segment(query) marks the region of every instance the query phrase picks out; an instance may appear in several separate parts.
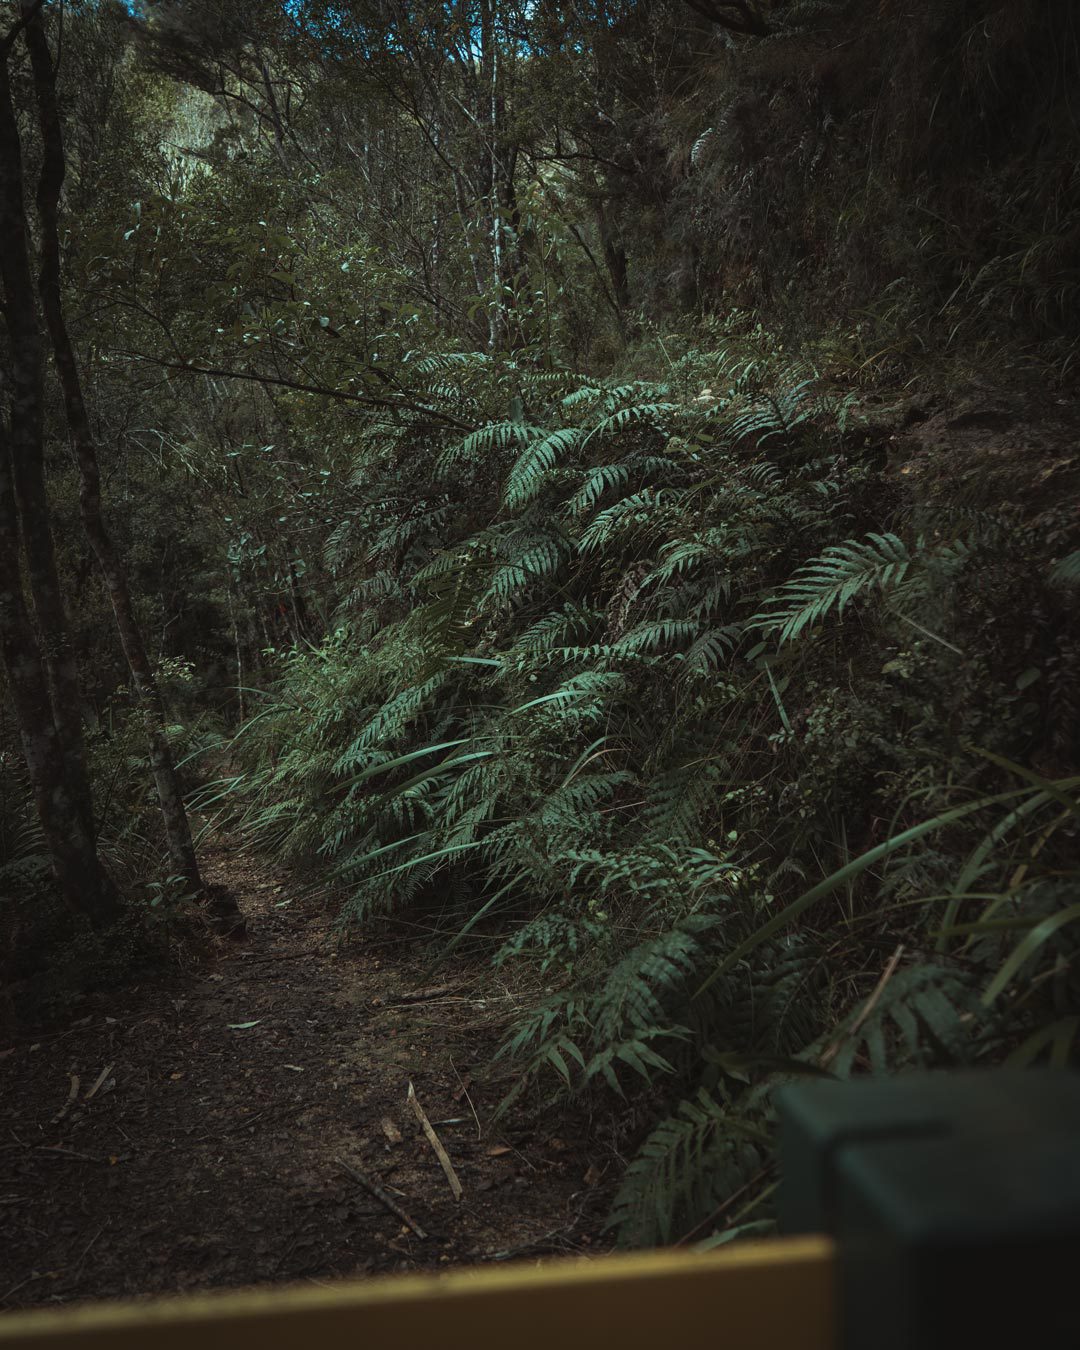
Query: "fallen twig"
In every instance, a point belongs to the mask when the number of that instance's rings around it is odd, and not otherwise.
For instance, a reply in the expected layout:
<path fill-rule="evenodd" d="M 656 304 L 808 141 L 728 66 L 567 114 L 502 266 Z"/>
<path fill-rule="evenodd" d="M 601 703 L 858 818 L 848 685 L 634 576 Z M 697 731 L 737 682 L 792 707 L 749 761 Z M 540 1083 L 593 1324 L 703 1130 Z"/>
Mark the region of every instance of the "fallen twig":
<path fill-rule="evenodd" d="M 865 1023 L 872 1013 L 894 973 L 904 952 L 904 943 L 897 946 L 885 968 L 876 986 L 850 1027 L 841 1033 L 823 1053 L 819 1062 L 822 1067 L 827 1067 L 835 1057 L 847 1039 L 854 1035 Z"/>
<path fill-rule="evenodd" d="M 196 1143 L 208 1138 L 233 1134 L 257 1123 L 270 1115 L 271 1123 L 277 1124 L 310 1109 L 310 1102 L 305 1101 L 298 1103 L 287 1103 L 283 1105 L 268 1107 L 249 1116 L 243 1117 L 217 1131 L 200 1136 Z"/>
<path fill-rule="evenodd" d="M 769 1162 L 745 1183 L 730 1195 L 711 1213 L 675 1242 L 674 1247 L 683 1247 L 701 1234 L 703 1230 L 713 1225 L 732 1207 L 734 1203 L 759 1184 L 775 1167 L 775 1162 Z"/>
<path fill-rule="evenodd" d="M 70 1087 L 67 1100 L 51 1119 L 52 1124 L 58 1123 L 65 1118 L 77 1098 L 81 1081 L 77 1075 L 70 1075 Z"/>
<path fill-rule="evenodd" d="M 492 1262 L 504 1262 L 529 1254 L 555 1253 L 564 1254 L 570 1251 L 580 1251 L 582 1247 L 573 1243 L 569 1236 L 575 1224 L 571 1223 L 563 1225 L 519 1246 L 485 1254 L 485 1259 Z M 579 1211 L 578 1222 L 582 1218 Z"/>
<path fill-rule="evenodd" d="M 459 984 L 454 985 L 445 985 L 395 994 L 387 995 L 386 1003 L 391 1005 L 404 1005 L 430 1001 L 458 991 L 463 987 Z"/>
<path fill-rule="evenodd" d="M 73 1158 L 77 1160 L 95 1163 L 102 1162 L 100 1158 L 77 1151 L 59 1146 L 49 1146 L 37 1145 L 32 1147 L 33 1151 Z"/>
<path fill-rule="evenodd" d="M 91 1100 L 102 1086 L 114 1066 L 110 1063 L 101 1072 L 91 1087 L 85 1095 L 84 1102 Z"/>
<path fill-rule="evenodd" d="M 362 1172 L 341 1158 L 334 1159 L 339 1168 L 360 1184 L 384 1205 L 386 1209 L 412 1230 L 419 1239 L 424 1240 L 429 1236 L 388 1193 L 385 1189 Z"/>
<path fill-rule="evenodd" d="M 46 1278 L 46 1274 L 39 1274 L 34 1272 L 4 1292 L 0 1297 L 0 1304 L 6 1303 L 9 1298 L 27 1285 L 38 1280 Z"/>
<path fill-rule="evenodd" d="M 407 1099 L 438 1159 L 449 1183 L 455 1201 L 461 1201 L 463 1189 L 447 1153 L 417 1098 L 414 1087 L 410 1080 L 408 1088 Z"/>
<path fill-rule="evenodd" d="M 104 1231 L 108 1227 L 111 1220 L 107 1220 L 97 1231 L 86 1245 L 79 1259 L 74 1272 L 73 1279 L 77 1277 L 81 1270 L 87 1256 L 90 1250 Z"/>

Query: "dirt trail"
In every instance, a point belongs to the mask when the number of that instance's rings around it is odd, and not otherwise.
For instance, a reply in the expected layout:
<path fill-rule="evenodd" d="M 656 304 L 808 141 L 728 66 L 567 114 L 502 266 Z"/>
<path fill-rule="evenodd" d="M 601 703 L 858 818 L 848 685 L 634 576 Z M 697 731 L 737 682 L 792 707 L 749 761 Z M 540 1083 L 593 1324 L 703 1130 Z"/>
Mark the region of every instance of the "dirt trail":
<path fill-rule="evenodd" d="M 603 1152 L 563 1115 L 546 1121 L 511 1115 L 493 1132 L 486 1126 L 506 1087 L 488 1065 L 512 1004 L 486 970 L 460 966 L 436 978 L 448 991 L 412 1002 L 398 999 L 423 989 L 424 972 L 379 950 L 341 948 L 331 930 L 331 905 L 264 861 L 224 850 L 207 860 L 208 879 L 231 886 L 248 921 L 247 939 L 217 945 L 189 971 L 159 974 L 114 995 L 95 995 L 66 1029 L 0 1050 L 0 1308 L 272 1281 L 320 1280 L 338 1275 L 488 1261 L 543 1253 L 597 1250 L 605 1205 Z M 465 1188 L 459 1205 L 405 1098 L 410 1079 Z M 339 1168 L 341 1159 L 375 1179 L 429 1236 L 422 1240 Z"/>

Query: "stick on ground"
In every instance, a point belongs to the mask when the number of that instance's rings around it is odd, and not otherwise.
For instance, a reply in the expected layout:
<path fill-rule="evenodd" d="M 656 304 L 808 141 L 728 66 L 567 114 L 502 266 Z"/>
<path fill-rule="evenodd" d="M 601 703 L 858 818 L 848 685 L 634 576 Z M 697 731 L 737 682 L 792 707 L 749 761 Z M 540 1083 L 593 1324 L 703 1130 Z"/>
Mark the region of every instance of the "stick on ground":
<path fill-rule="evenodd" d="M 114 1065 L 108 1064 L 101 1072 L 91 1087 L 85 1095 L 84 1102 L 92 1099 L 100 1089 L 111 1071 Z"/>
<path fill-rule="evenodd" d="M 428 1140 L 436 1154 L 446 1176 L 455 1200 L 461 1201 L 463 1189 L 447 1153 L 416 1096 L 413 1084 L 410 1080 L 408 1088 L 408 1102 L 421 1125 Z"/>
<path fill-rule="evenodd" d="M 375 1182 L 364 1173 L 341 1158 L 337 1158 L 334 1162 L 348 1175 L 360 1184 L 385 1206 L 389 1211 L 409 1228 L 419 1238 L 424 1240 L 429 1236 L 394 1199 L 390 1196 L 386 1190 Z"/>
<path fill-rule="evenodd" d="M 462 983 L 457 983 L 388 995 L 387 1003 L 393 1005 L 405 1005 L 434 1000 L 456 992 L 463 987 Z"/>
<path fill-rule="evenodd" d="M 57 1124 L 66 1117 L 78 1095 L 80 1084 L 80 1078 L 76 1075 L 70 1075 L 70 1088 L 67 1100 L 53 1116 L 50 1123 Z"/>

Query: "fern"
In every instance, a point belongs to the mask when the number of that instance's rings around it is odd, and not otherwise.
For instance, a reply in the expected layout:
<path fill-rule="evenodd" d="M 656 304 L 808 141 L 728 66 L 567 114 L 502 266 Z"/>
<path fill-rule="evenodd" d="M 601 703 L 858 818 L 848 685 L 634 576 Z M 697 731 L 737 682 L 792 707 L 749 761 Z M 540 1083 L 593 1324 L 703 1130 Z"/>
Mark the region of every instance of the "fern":
<path fill-rule="evenodd" d="M 579 428 L 566 428 L 548 434 L 528 444 L 514 464 L 508 477 L 503 496 L 504 506 L 509 510 L 518 509 L 530 502 L 538 495 L 559 458 L 568 455 L 580 442 L 583 434 Z"/>
<path fill-rule="evenodd" d="M 685 654 L 685 668 L 688 672 L 704 676 L 711 676 L 724 665 L 730 657 L 741 634 L 739 628 L 732 626 L 725 626 L 718 628 L 711 628 L 697 636 Z"/>
<path fill-rule="evenodd" d="M 829 1069 L 838 1076 L 847 1077 L 860 1057 L 864 1057 L 871 1072 L 881 1074 L 910 1066 L 931 1067 L 969 1063 L 975 1059 L 985 1037 L 985 1015 L 970 977 L 957 967 L 926 961 L 898 971 L 891 979 L 866 1019 L 856 1010 L 851 1031 L 841 1028 L 827 1047 Z"/>
<path fill-rule="evenodd" d="M 582 534 L 579 541 L 579 549 L 584 555 L 608 547 L 618 536 L 635 532 L 647 538 L 652 529 L 662 528 L 662 519 L 658 514 L 662 505 L 674 511 L 686 494 L 675 489 L 656 489 L 647 488 L 621 500 L 598 514 Z"/>
<path fill-rule="evenodd" d="M 751 617 L 747 624 L 768 634 L 777 634 L 781 645 L 795 639 L 834 610 L 840 616 L 851 601 L 873 591 L 899 587 L 910 570 L 912 559 L 907 546 L 894 534 L 870 534 L 864 542 L 850 540 L 843 544 L 831 546 L 818 558 L 801 568 L 767 603 L 767 608 Z"/>
<path fill-rule="evenodd" d="M 794 383 L 786 382 L 756 400 L 748 408 L 730 418 L 729 435 L 733 445 L 749 440 L 759 447 L 775 437 L 790 442 L 797 432 L 810 421 L 819 410 L 820 402 L 817 396 L 819 377 L 814 373 L 794 372 L 788 375 L 788 380 L 795 379 Z"/>
<path fill-rule="evenodd" d="M 611 412 L 598 423 L 589 434 L 590 438 L 595 435 L 600 437 L 619 434 L 638 423 L 647 423 L 658 429 L 663 426 L 666 416 L 676 410 L 676 404 L 662 402 L 652 402 L 617 409 Z"/>
<path fill-rule="evenodd" d="M 524 528 L 516 530 L 501 540 L 499 551 L 505 560 L 493 575 L 490 585 L 478 602 L 478 608 L 482 610 L 492 603 L 505 604 L 511 601 L 531 582 L 553 578 L 569 554 L 568 542 L 560 535 Z"/>
<path fill-rule="evenodd" d="M 483 368 L 489 365 L 490 357 L 484 352 L 448 352 L 427 354 L 416 359 L 414 368 L 422 377 L 451 370 L 460 370 L 464 368 L 477 367 Z M 407 365 L 414 353 L 407 353 L 402 357 L 403 364 Z"/>
<path fill-rule="evenodd" d="M 574 917 L 562 912 L 545 912 L 524 923 L 514 931 L 500 947 L 493 958 L 493 966 L 500 968 L 514 960 L 530 959 L 537 962 L 540 976 L 546 975 L 553 967 L 561 967 L 571 973 L 576 962 L 590 948 L 602 940 L 605 934 L 604 924 L 591 919 Z"/>
<path fill-rule="evenodd" d="M 677 846 L 681 844 L 689 845 L 703 834 L 706 819 L 721 790 L 724 764 L 717 759 L 695 758 L 667 765 L 651 777 L 646 788 L 646 798 L 643 808 L 643 817 L 648 839 Z"/>
<path fill-rule="evenodd" d="M 593 509 L 604 495 L 616 488 L 625 488 L 633 478 L 668 476 L 677 467 L 672 459 L 666 456 L 634 454 L 621 461 L 596 466 L 587 473 L 584 481 L 567 504 L 567 512 L 571 517 L 580 516 Z"/>
<path fill-rule="evenodd" d="M 613 1206 L 610 1222 L 617 1231 L 620 1245 L 638 1247 L 671 1242 L 716 1208 L 760 1169 L 772 1140 L 766 1129 L 745 1122 L 702 1090 L 693 1098 L 682 1102 L 676 1114 L 663 1121 L 653 1130 L 627 1169 Z"/>
<path fill-rule="evenodd" d="M 561 401 L 561 406 L 566 409 L 574 409 L 582 405 L 594 402 L 600 399 L 603 393 L 599 386 L 584 384 L 578 389 L 564 396 Z"/>
<path fill-rule="evenodd" d="M 1074 589 L 1080 586 L 1080 549 L 1067 555 L 1055 564 L 1050 573 L 1049 578 L 1051 585 L 1063 589 Z"/>
<path fill-rule="evenodd" d="M 440 478 L 463 466 L 474 466 L 484 453 L 504 450 L 515 445 L 523 447 L 533 440 L 545 436 L 544 429 L 510 420 L 485 425 L 470 433 L 462 440 L 443 451 L 436 464 L 436 473 Z"/>
<path fill-rule="evenodd" d="M 621 637 L 607 648 L 608 658 L 653 654 L 685 644 L 697 634 L 697 624 L 687 620 L 665 619 L 640 625 Z"/>
<path fill-rule="evenodd" d="M 549 654 L 558 647 L 587 636 L 594 632 L 604 617 L 601 612 L 567 604 L 561 610 L 552 612 L 533 624 L 518 636 L 508 656 L 508 660 L 516 663 L 519 669 L 524 669 L 538 658 Z"/>
<path fill-rule="evenodd" d="M 857 400 L 833 401 L 807 361 L 795 365 L 744 316 L 746 333 L 717 351 L 691 349 L 664 362 L 671 382 L 608 382 L 460 353 L 410 354 L 409 374 L 477 430 L 465 436 L 424 425 L 365 426 L 327 534 L 325 560 L 341 590 L 335 635 L 279 660 L 277 686 L 235 743 L 244 825 L 261 841 L 296 857 L 325 857 L 348 889 L 346 919 L 362 923 L 429 899 L 435 960 L 465 943 L 534 974 L 501 1050 L 518 1072 L 513 1093 L 624 1094 L 655 1127 L 626 1173 L 613 1216 L 622 1242 L 663 1242 L 695 1231 L 770 1163 L 772 1087 L 790 1072 L 879 1073 L 1014 1054 L 1075 1056 L 1078 1041 L 1050 999 L 1070 995 L 1076 935 L 1068 828 L 1058 787 L 984 830 L 949 794 L 1003 765 L 958 755 L 957 732 L 978 743 L 1035 745 L 1037 702 L 1068 685 L 1075 642 L 1063 628 L 1053 681 L 1021 619 L 1028 605 L 1046 604 L 1046 586 L 1073 587 L 1076 554 L 1054 561 L 1035 528 L 924 508 L 904 515 L 884 489 L 876 532 L 846 538 L 877 502 L 872 458 L 836 441 L 858 414 Z M 854 632 L 844 657 L 797 641 L 869 600 L 881 601 L 881 620 Z M 882 823 L 925 800 L 949 828 L 933 847 L 928 824 L 875 844 Z M 879 941 L 922 952 L 927 933 L 938 952 L 899 963 L 880 988 Z M 972 714 L 971 689 L 992 689 L 993 717 Z"/>

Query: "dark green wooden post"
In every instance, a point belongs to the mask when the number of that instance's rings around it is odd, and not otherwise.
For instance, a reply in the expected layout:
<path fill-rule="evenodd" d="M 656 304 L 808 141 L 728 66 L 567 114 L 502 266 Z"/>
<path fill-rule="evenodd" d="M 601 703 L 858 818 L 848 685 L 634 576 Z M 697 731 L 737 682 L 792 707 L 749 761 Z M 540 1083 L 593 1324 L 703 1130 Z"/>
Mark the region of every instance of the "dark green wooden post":
<path fill-rule="evenodd" d="M 787 1088 L 781 1096 L 782 1223 L 785 1233 L 824 1232 L 835 1238 L 839 1350 L 981 1350 L 1002 1346 L 1020 1350 L 1080 1346 L 1080 1074 L 1036 1070 L 907 1075 L 885 1080 L 815 1081 Z"/>

